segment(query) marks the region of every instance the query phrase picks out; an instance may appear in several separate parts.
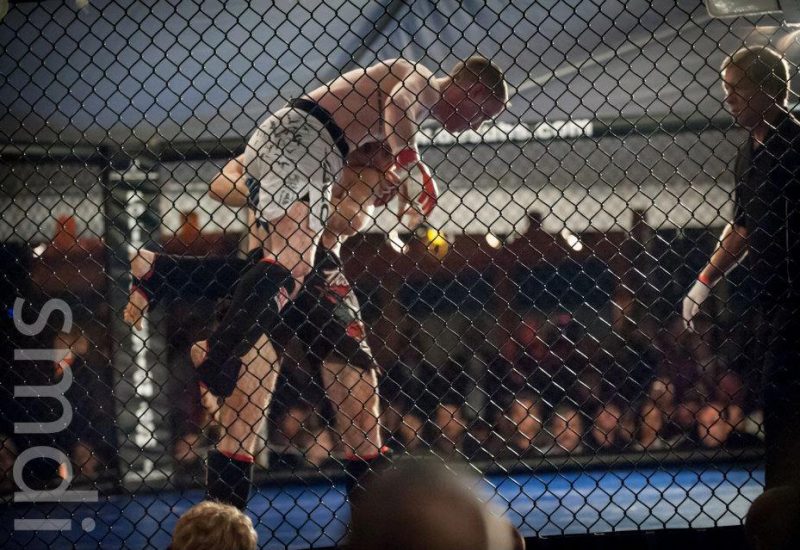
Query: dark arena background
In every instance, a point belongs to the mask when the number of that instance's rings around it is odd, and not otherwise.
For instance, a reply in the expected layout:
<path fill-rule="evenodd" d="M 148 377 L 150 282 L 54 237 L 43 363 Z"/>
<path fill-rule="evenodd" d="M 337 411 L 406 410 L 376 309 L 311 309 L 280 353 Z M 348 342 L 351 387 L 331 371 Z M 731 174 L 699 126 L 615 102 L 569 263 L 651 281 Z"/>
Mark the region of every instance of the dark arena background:
<path fill-rule="evenodd" d="M 431 533 L 475 526 L 455 511 L 463 501 L 478 508 L 487 525 L 513 526 L 531 548 L 675 548 L 796 548 L 800 513 L 800 357 L 797 315 L 800 250 L 800 130 L 791 113 L 797 101 L 800 8 L 796 1 L 734 2 L 688 0 L 412 1 L 82 0 L 27 2 L 0 2 L 0 548 L 244 548 L 216 515 L 189 546 L 179 540 L 178 518 L 205 499 L 236 504 L 250 520 L 224 507 L 257 537 L 257 548 L 516 548 L 488 527 L 468 545 L 436 541 Z M 287 206 L 267 185 L 276 182 L 303 209 L 321 208 L 326 233 L 357 186 L 343 183 L 352 172 L 360 182 L 375 173 L 399 193 L 385 206 L 369 195 L 346 231 L 332 237 L 341 247 L 330 278 L 324 270 L 236 301 L 252 273 L 287 268 L 273 244 L 281 226 L 266 211 Z M 300 127 L 320 129 L 287 177 L 254 173 L 269 157 L 253 145 L 258 134 L 277 141 L 273 113 L 315 89 L 323 94 Z M 236 364 L 233 394 L 217 398 L 212 381 L 222 367 L 211 359 L 226 321 L 262 303 L 247 326 L 266 346 L 238 346 L 223 365 Z M 416 462 L 470 486 L 467 497 L 437 501 L 437 484 L 413 498 Z M 371 80 L 332 108 L 333 84 L 387 65 L 394 87 Z M 386 166 L 341 159 L 336 131 L 344 132 L 350 152 L 368 142 L 383 144 Z M 402 471 L 410 472 L 374 518 L 365 520 L 382 490 L 369 482 Z M 358 542 L 364 521 L 369 532 L 432 536 L 420 545 Z M 412 130 L 400 152 L 391 122 L 405 104 Z M 446 76 L 471 55 L 485 63 L 461 84 Z M 240 202 L 214 191 L 218 181 L 247 186 Z M 302 167 L 316 162 L 331 179 L 322 192 Z M 482 70 L 500 72 L 490 114 Z M 262 321 L 263 310 L 290 328 L 283 341 Z M 381 121 L 351 142 L 351 131 L 372 111 Z M 485 117 L 468 120 L 461 96 L 477 101 Z M 341 322 L 341 336 L 357 349 L 342 352 L 329 329 Z M 337 158 L 339 172 L 316 157 L 321 143 Z M 247 260 L 264 250 L 279 257 L 276 264 Z M 415 149 L 427 169 L 401 159 Z M 306 316 L 300 329 L 286 321 L 293 311 Z M 325 305 L 332 312 L 323 323 L 310 313 Z M 425 75 L 418 80 L 393 76 L 395 70 Z"/>

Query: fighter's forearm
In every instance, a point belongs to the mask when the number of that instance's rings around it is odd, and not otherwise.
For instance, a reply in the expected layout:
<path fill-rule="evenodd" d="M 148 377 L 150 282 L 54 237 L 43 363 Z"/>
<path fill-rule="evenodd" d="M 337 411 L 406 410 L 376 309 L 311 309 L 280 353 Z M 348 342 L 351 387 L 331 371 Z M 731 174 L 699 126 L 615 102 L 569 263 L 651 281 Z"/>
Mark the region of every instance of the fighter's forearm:
<path fill-rule="evenodd" d="M 246 180 L 244 172 L 243 158 L 241 156 L 228 162 L 220 173 L 212 182 L 209 189 L 209 195 L 215 200 L 229 206 L 236 207 L 242 207 L 247 205 L 248 196 L 249 192 L 246 184 Z"/>
<path fill-rule="evenodd" d="M 747 253 L 748 249 L 747 232 L 744 227 L 728 224 L 723 231 L 721 235 L 720 240 L 706 267 L 701 271 L 700 279 L 705 282 L 712 285 L 718 281 L 743 260 Z"/>

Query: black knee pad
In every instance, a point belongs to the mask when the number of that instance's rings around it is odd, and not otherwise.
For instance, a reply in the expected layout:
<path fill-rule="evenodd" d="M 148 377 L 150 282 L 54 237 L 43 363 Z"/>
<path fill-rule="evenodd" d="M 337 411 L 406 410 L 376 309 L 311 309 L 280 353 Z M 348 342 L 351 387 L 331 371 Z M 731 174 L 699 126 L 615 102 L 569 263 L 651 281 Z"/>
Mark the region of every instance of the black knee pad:
<path fill-rule="evenodd" d="M 219 325 L 208 339 L 208 354 L 206 359 L 197 369 L 200 380 L 207 385 L 211 393 L 219 397 L 226 397 L 232 393 L 237 381 L 241 366 L 241 359 L 263 334 L 269 335 L 280 322 L 278 295 L 282 288 L 290 292 L 293 285 L 293 279 L 290 272 L 277 264 L 265 262 L 259 262 L 247 271 L 237 286 L 228 309 Z"/>

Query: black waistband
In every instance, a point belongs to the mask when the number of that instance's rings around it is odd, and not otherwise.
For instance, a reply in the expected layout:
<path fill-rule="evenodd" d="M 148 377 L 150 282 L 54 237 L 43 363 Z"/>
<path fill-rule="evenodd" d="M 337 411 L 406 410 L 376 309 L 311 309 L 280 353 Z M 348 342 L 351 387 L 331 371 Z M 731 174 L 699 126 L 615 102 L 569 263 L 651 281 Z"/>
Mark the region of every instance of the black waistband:
<path fill-rule="evenodd" d="M 288 103 L 289 106 L 306 112 L 318 120 L 324 126 L 331 136 L 343 159 L 346 159 L 349 153 L 349 147 L 346 141 L 343 130 L 334 122 L 331 114 L 317 103 L 307 99 L 297 99 L 291 99 Z"/>
<path fill-rule="evenodd" d="M 340 269 L 344 266 L 341 260 L 333 251 L 326 249 L 321 246 L 318 246 L 315 254 L 314 267 L 316 270 L 329 269 Z"/>

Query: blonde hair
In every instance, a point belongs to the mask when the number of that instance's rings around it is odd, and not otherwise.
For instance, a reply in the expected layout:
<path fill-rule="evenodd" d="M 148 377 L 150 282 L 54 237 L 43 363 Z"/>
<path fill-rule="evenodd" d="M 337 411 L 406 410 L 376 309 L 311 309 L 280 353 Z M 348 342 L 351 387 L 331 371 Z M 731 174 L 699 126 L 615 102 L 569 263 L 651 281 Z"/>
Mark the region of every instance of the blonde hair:
<path fill-rule="evenodd" d="M 724 60 L 721 69 L 723 73 L 732 65 L 740 69 L 750 81 L 762 91 L 767 93 L 774 98 L 783 102 L 788 99 L 790 75 L 789 64 L 781 54 L 774 50 L 765 46 L 748 46 L 740 49 Z"/>
<path fill-rule="evenodd" d="M 211 501 L 204 501 L 188 510 L 178 521 L 173 534 L 172 542 L 170 546 L 170 550 L 255 550 L 257 546 L 257 535 L 254 529 L 251 519 L 238 509 L 229 505 Z"/>
<path fill-rule="evenodd" d="M 449 73 L 449 75 L 453 82 L 463 88 L 476 82 L 487 87 L 491 91 L 492 95 L 503 103 L 507 103 L 509 98 L 509 90 L 502 70 L 488 59 L 481 56 L 472 56 L 467 59 L 456 64 Z"/>

